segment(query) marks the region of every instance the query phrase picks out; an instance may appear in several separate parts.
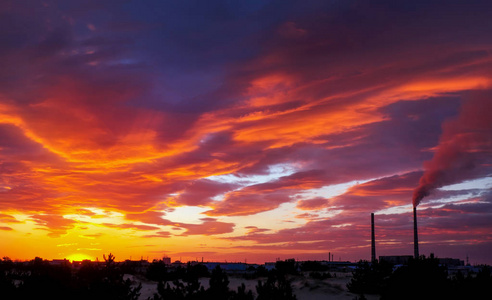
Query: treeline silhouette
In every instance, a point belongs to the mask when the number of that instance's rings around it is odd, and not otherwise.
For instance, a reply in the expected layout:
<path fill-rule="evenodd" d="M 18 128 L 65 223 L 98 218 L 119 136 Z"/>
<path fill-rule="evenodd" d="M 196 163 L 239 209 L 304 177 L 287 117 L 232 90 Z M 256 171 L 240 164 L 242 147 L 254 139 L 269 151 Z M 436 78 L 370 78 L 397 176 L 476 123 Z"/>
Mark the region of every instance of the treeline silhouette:
<path fill-rule="evenodd" d="M 254 300 L 255 298 L 251 290 L 246 291 L 244 283 L 235 290 L 229 289 L 229 280 L 227 274 L 218 265 L 213 269 L 210 275 L 209 288 L 205 289 L 199 281 L 198 272 L 191 271 L 199 265 L 187 267 L 183 277 L 174 279 L 171 286 L 169 282 L 159 281 L 157 291 L 153 298 L 149 298 L 149 300 L 165 300 L 169 299 L 173 300 L 184 299 L 205 299 L 228 300 Z M 284 274 L 276 270 L 268 271 L 266 282 L 259 281 L 256 290 L 257 295 L 256 300 L 281 300 L 279 299 L 293 300 L 297 299 L 292 290 L 290 283 L 286 278 Z"/>
<path fill-rule="evenodd" d="M 265 281 L 258 280 L 256 287 L 256 299 L 251 290 L 246 290 L 244 283 L 235 290 L 230 290 L 228 276 L 224 270 L 222 270 L 218 264 L 210 273 L 204 264 L 197 264 L 193 265 L 188 263 L 186 267 L 181 267 L 170 269 L 161 261 L 154 261 L 147 269 L 146 277 L 150 280 L 158 281 L 157 292 L 154 297 L 147 300 L 179 300 L 188 299 L 241 300 L 297 300 L 290 283 L 287 279 L 286 275 L 295 273 L 295 260 L 289 260 L 285 261 L 278 261 L 275 266 L 275 270 L 267 271 L 262 265 L 257 268 L 250 269 L 251 273 L 249 273 L 244 277 L 249 279 L 261 277 L 266 277 Z M 202 277 L 210 277 L 209 282 L 209 287 L 205 290 L 198 279 Z"/>
<path fill-rule="evenodd" d="M 102 265 L 93 263 L 89 261 L 84 261 L 76 273 L 69 263 L 63 263 L 59 265 L 53 265 L 48 261 L 37 257 L 27 263 L 13 262 L 4 256 L 0 264 L 0 299 L 76 299 L 74 300 L 91 299 L 97 300 L 108 299 L 137 300 L 140 295 L 141 285 L 133 286 L 131 280 L 123 280 L 123 274 L 118 267 L 117 269 L 114 257 L 111 253 Z"/>
<path fill-rule="evenodd" d="M 365 294 L 379 294 L 381 300 L 404 299 L 490 299 L 491 295 L 492 281 L 491 270 L 490 266 L 481 266 L 479 270 L 476 274 L 469 273 L 466 275 L 460 272 L 452 275 L 449 275 L 446 267 L 439 264 L 439 260 L 432 255 L 429 257 L 421 256 L 417 259 L 410 259 L 408 263 L 395 269 L 390 263 L 383 261 L 376 261 L 372 263 L 365 261 L 359 262 L 351 280 L 346 287 L 353 293 L 360 295 L 359 299 L 365 299 Z"/>
<path fill-rule="evenodd" d="M 140 273 L 135 262 L 127 261 L 116 264 L 114 255 L 110 254 L 101 263 L 88 261 L 83 261 L 79 267 L 74 269 L 67 260 L 55 265 L 38 257 L 26 263 L 20 262 L 14 262 L 5 256 L 0 262 L 0 299 L 46 299 L 55 300 L 59 299 L 122 300 L 136 300 L 140 297 L 142 285 L 134 283 L 129 279 L 124 280 L 124 274 L 143 275 L 146 279 L 157 282 L 157 292 L 146 300 L 201 299 L 234 300 L 275 300 L 280 299 L 293 300 L 297 299 L 285 275 L 296 272 L 294 261 L 277 262 L 278 269 L 267 271 L 264 267 L 260 267 L 252 273 L 253 277 L 267 277 L 264 281 L 258 281 L 255 295 L 242 284 L 235 290 L 229 289 L 229 280 L 225 271 L 218 266 L 210 272 L 204 264 L 188 264 L 184 267 L 169 268 L 164 262 L 155 260 L 145 269 L 144 274 Z M 209 286 L 206 290 L 198 279 L 209 276 Z"/>

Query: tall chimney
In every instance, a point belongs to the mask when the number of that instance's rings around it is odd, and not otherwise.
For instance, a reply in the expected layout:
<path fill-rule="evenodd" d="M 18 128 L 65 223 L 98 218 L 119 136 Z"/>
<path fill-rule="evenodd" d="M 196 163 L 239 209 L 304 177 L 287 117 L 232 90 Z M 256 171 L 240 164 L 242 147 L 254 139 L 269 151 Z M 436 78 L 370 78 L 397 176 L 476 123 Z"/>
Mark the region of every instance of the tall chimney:
<path fill-rule="evenodd" d="M 417 224 L 417 218 L 416 207 L 413 208 L 414 226 L 414 255 L 415 259 L 418 259 L 419 257 L 418 237 Z"/>
<path fill-rule="evenodd" d="M 374 217 L 374 213 L 371 213 L 371 261 L 374 262 L 376 261 L 376 254 L 375 237 L 375 230 Z"/>

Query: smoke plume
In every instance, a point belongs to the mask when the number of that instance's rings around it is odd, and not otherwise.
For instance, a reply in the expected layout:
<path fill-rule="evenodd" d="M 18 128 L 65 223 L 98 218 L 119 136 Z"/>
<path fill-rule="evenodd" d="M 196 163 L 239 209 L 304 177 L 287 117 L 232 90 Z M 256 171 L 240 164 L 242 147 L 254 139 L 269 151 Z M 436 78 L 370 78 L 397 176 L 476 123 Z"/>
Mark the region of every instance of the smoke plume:
<path fill-rule="evenodd" d="M 492 91 L 471 92 L 465 100 L 462 106 L 459 114 L 455 119 L 447 121 L 443 125 L 443 132 L 441 136 L 433 158 L 429 161 L 424 162 L 424 173 L 419 182 L 419 186 L 414 190 L 413 199 L 413 204 L 415 208 L 424 197 L 428 196 L 433 190 L 448 184 L 458 183 L 465 180 L 473 179 L 490 174 L 491 169 L 492 145 Z"/>

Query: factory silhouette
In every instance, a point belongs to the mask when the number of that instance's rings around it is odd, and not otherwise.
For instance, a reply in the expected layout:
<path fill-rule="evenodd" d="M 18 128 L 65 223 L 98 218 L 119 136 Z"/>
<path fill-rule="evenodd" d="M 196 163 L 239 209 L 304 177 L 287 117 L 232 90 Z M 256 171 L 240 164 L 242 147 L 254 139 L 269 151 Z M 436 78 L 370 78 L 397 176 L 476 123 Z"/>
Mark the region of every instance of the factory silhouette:
<path fill-rule="evenodd" d="M 413 208 L 413 232 L 414 240 L 413 238 L 414 250 L 414 254 L 413 258 L 417 260 L 420 256 L 419 253 L 418 236 L 417 213 L 417 209 L 415 205 Z M 375 218 L 374 213 L 371 213 L 371 262 L 376 262 L 376 247 L 375 226 Z M 379 260 L 385 260 L 392 263 L 397 264 L 406 263 L 413 256 L 407 255 L 396 255 L 394 256 L 380 256 Z"/>
<path fill-rule="evenodd" d="M 413 244 L 414 252 L 413 256 L 411 255 L 399 255 L 383 256 L 379 256 L 379 261 L 385 261 L 391 263 L 395 265 L 399 265 L 406 264 L 412 258 L 416 260 L 420 258 L 419 245 L 418 229 L 417 214 L 417 208 L 415 205 L 413 208 Z M 376 245 L 375 222 L 375 217 L 374 213 L 371 213 L 371 262 L 373 263 L 377 260 L 376 255 Z M 449 268 L 455 268 L 464 266 L 464 261 L 456 258 L 438 258 L 439 262 Z M 460 268 L 460 271 L 466 271 L 466 269 Z M 431 254 L 433 256 L 435 255 Z"/>

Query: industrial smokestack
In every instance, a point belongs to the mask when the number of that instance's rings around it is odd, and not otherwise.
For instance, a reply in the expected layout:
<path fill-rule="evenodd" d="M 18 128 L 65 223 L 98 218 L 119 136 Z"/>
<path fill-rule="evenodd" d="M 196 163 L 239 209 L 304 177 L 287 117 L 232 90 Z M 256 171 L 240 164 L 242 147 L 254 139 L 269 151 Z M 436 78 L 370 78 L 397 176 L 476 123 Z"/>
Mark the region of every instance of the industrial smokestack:
<path fill-rule="evenodd" d="M 374 217 L 374 213 L 371 213 L 371 261 L 374 262 L 376 261 L 376 255 L 375 238 L 375 230 Z"/>
<path fill-rule="evenodd" d="M 419 257 L 418 237 L 417 224 L 417 219 L 416 206 L 414 206 L 413 209 L 414 227 L 414 255 L 415 259 L 418 259 Z"/>

